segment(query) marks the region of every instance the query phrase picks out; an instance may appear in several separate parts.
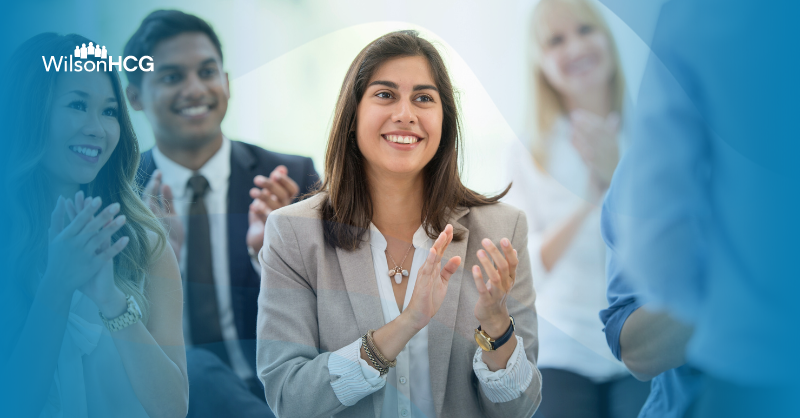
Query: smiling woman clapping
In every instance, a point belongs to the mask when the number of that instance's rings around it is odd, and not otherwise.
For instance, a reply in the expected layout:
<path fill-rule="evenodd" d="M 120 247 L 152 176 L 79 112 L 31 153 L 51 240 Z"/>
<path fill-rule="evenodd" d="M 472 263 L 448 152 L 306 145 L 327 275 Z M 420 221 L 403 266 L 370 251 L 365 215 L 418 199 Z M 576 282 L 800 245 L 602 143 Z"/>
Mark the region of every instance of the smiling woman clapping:
<path fill-rule="evenodd" d="M 0 341 L 0 375 L 5 385 L 0 392 L 0 417 L 184 417 L 188 409 L 188 383 L 181 327 L 182 291 L 178 266 L 159 222 L 141 201 L 134 182 L 139 160 L 138 144 L 126 108 L 118 72 L 56 72 L 43 69 L 39 55 L 62 56 L 71 53 L 74 46 L 90 42 L 82 36 L 45 33 L 29 39 L 17 49 L 0 72 L 0 122 L 7 140 L 0 161 L 0 174 L 5 200 L 0 208 L 0 235 L 5 245 L 0 252 L 3 273 L 0 282 L 0 315 L 3 319 L 3 337 Z"/>
<path fill-rule="evenodd" d="M 526 218 L 520 211 L 465 188 L 459 177 L 460 128 L 453 88 L 440 55 L 430 43 L 411 30 L 386 34 L 365 47 L 352 63 L 341 89 L 327 150 L 324 183 L 314 197 L 272 213 L 267 222 L 264 245 L 259 257 L 263 272 L 259 306 L 257 363 L 271 409 L 280 417 L 359 416 L 437 417 L 531 417 L 540 401 L 541 378 L 535 364 L 537 351 L 536 316 L 526 241 Z"/>

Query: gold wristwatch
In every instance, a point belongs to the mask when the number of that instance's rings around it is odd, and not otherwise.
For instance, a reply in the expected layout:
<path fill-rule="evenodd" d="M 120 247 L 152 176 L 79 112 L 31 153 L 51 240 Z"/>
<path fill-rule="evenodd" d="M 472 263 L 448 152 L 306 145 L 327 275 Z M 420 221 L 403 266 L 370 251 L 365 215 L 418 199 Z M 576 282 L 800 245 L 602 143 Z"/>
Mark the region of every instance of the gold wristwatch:
<path fill-rule="evenodd" d="M 123 329 L 138 322 L 142 317 L 141 309 L 135 299 L 129 295 L 126 299 L 128 308 L 126 312 L 119 316 L 113 319 L 107 319 L 100 311 L 99 314 L 102 321 L 110 332 L 115 332 Z"/>
<path fill-rule="evenodd" d="M 483 351 L 494 351 L 507 342 L 511 337 L 515 329 L 515 324 L 513 316 L 510 316 L 510 325 L 506 332 L 500 337 L 496 339 L 492 339 L 485 331 L 481 330 L 480 325 L 475 331 L 475 339 L 477 343 Z"/>

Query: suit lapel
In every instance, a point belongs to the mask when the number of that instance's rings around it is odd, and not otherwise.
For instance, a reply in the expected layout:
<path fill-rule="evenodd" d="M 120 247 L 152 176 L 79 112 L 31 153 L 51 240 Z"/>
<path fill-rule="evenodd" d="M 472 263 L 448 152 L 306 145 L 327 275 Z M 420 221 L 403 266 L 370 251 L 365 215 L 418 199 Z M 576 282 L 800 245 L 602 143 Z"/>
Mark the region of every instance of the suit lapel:
<path fill-rule="evenodd" d="M 242 286 L 241 281 L 248 276 L 245 268 L 249 268 L 249 259 L 246 248 L 246 233 L 249 226 L 247 216 L 251 199 L 248 192 L 253 183 L 256 160 L 240 142 L 231 141 L 231 165 L 227 201 L 227 205 L 229 266 L 231 282 L 231 286 Z"/>
<path fill-rule="evenodd" d="M 355 251 L 349 251 L 336 247 L 337 254 L 348 295 L 355 315 L 360 335 L 365 334 L 368 330 L 380 328 L 384 323 L 381 304 L 374 269 L 370 244 L 364 241 Z"/>
<path fill-rule="evenodd" d="M 372 256 L 371 247 L 368 242 L 363 242 L 355 251 L 349 251 L 336 247 L 338 259 L 348 295 L 356 320 L 360 336 L 364 334 L 371 329 L 377 329 L 385 325 Z M 380 390 L 373 395 L 374 410 L 376 418 L 381 416 L 384 391 Z"/>
<path fill-rule="evenodd" d="M 444 262 L 455 256 L 461 256 L 462 263 L 458 270 L 451 276 L 445 298 L 440 308 L 428 326 L 428 344 L 431 384 L 434 402 L 437 416 L 441 416 L 443 407 L 450 360 L 450 356 L 456 321 L 461 286 L 464 279 L 464 262 L 466 258 L 467 245 L 469 236 L 469 231 L 457 221 L 469 212 L 469 208 L 458 208 L 450 217 L 450 222 L 453 226 L 454 232 L 463 231 L 464 240 L 458 241 L 453 241 L 448 247 L 442 260 Z"/>
<path fill-rule="evenodd" d="M 141 154 L 140 159 L 139 167 L 138 167 L 135 180 L 137 185 L 142 189 L 146 186 L 152 174 L 157 168 L 155 164 L 154 160 L 152 156 L 152 149 Z"/>
<path fill-rule="evenodd" d="M 246 340 L 254 337 L 254 331 L 245 326 L 246 322 L 244 317 L 250 313 L 244 307 L 249 303 L 245 296 L 248 290 L 258 286 L 255 282 L 258 275 L 253 274 L 251 264 L 246 246 L 246 234 L 249 226 L 248 221 L 249 206 L 252 200 L 249 196 L 249 189 L 255 176 L 257 161 L 244 144 L 231 140 L 230 173 L 227 201 L 226 214 L 228 242 L 228 251 L 231 297 L 234 309 L 234 319 L 240 339 Z"/>
<path fill-rule="evenodd" d="M 252 181 L 256 174 L 255 171 L 257 161 L 254 156 L 250 153 L 242 143 L 231 140 L 231 169 L 229 181 L 227 209 L 229 213 L 247 213 L 249 209 L 249 205 L 252 200 L 249 196 L 248 190 L 252 187 L 254 187 Z"/>

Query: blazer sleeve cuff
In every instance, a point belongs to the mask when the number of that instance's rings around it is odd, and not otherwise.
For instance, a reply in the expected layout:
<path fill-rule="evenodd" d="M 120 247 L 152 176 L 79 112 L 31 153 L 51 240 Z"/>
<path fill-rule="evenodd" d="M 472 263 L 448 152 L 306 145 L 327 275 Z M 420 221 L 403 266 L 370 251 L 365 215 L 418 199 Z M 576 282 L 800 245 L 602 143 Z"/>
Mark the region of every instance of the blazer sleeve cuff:
<path fill-rule="evenodd" d="M 473 369 L 484 393 L 489 400 L 494 403 L 508 402 L 518 398 L 525 392 L 532 381 L 534 373 L 534 367 L 526 356 L 522 337 L 516 334 L 517 343 L 516 347 L 509 359 L 505 368 L 492 372 L 482 360 L 482 349 L 478 348 L 473 359 Z"/>
<path fill-rule="evenodd" d="M 333 391 L 341 403 L 346 406 L 352 406 L 365 397 L 381 389 L 386 383 L 386 376 L 380 376 L 379 372 L 369 365 L 360 356 L 362 340 L 358 340 L 330 354 L 328 362 L 328 367 Z"/>

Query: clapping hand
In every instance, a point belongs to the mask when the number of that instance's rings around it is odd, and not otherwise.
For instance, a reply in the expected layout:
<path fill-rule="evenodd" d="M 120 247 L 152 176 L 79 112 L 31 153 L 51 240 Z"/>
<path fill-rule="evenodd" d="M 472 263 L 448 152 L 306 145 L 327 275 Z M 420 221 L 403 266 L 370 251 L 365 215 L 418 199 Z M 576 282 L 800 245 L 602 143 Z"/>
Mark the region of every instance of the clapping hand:
<path fill-rule="evenodd" d="M 486 272 L 488 280 L 484 282 L 484 277 L 479 266 L 475 265 L 472 269 L 473 277 L 479 294 L 479 298 L 474 311 L 475 316 L 484 331 L 491 336 L 496 338 L 504 334 L 509 325 L 509 313 L 506 305 L 508 296 L 515 283 L 516 271 L 519 262 L 517 252 L 507 238 L 501 239 L 502 252 L 488 239 L 483 239 L 481 243 L 485 250 L 479 250 L 477 254 L 480 262 Z"/>
<path fill-rule="evenodd" d="M 571 112 L 570 117 L 572 125 L 572 143 L 590 170 L 590 183 L 593 188 L 603 191 L 608 187 L 619 159 L 618 137 L 620 118 L 616 113 L 611 113 L 606 119 L 587 111 L 579 109 Z"/>
<path fill-rule="evenodd" d="M 449 279 L 461 263 L 461 258 L 457 256 L 453 257 L 442 268 L 441 263 L 444 252 L 453 238 L 453 227 L 449 223 L 438 237 L 431 249 L 425 262 L 418 272 L 411 299 L 405 311 L 410 315 L 412 324 L 416 330 L 420 330 L 426 326 L 439 309 L 446 295 Z"/>
<path fill-rule="evenodd" d="M 162 184 L 162 174 L 160 170 L 155 170 L 146 186 L 142 197 L 144 202 L 150 209 L 161 221 L 168 233 L 168 238 L 177 259 L 180 263 L 181 254 L 181 250 L 185 237 L 184 225 L 178 216 L 176 216 L 174 209 L 174 197 L 170 187 L 166 184 Z"/>
<path fill-rule="evenodd" d="M 79 290 L 93 300 L 103 313 L 108 317 L 112 318 L 118 316 L 126 310 L 126 296 L 115 284 L 113 270 L 113 257 L 104 261 L 102 266 Z M 94 219 L 105 228 L 111 227 L 105 234 L 98 234 L 99 244 L 96 252 L 101 253 L 111 248 L 111 235 L 124 225 L 126 221 L 125 215 L 114 217 L 120 210 L 119 202 L 109 206 Z M 80 196 L 76 195 L 75 200 L 67 200 L 66 210 L 70 220 L 74 220 L 79 212 L 92 203 L 89 197 L 81 201 Z"/>
<path fill-rule="evenodd" d="M 272 211 L 291 204 L 299 193 L 299 187 L 288 175 L 288 171 L 285 166 L 281 165 L 274 169 L 268 178 L 261 175 L 256 176 L 253 180 L 255 187 L 250 190 L 250 196 L 254 199 L 249 208 L 248 218 L 249 226 L 246 238 L 247 245 L 257 252 L 261 249 L 263 243 L 264 227 L 268 216 Z"/>
<path fill-rule="evenodd" d="M 109 313 L 111 318 L 123 312 L 125 305 L 125 295 L 114 285 L 113 270 L 113 258 L 123 250 L 129 241 L 129 237 L 122 237 L 112 244 L 111 238 L 126 222 L 125 215 L 115 216 L 121 210 L 118 203 L 111 204 L 95 216 L 102 203 L 101 198 L 84 197 L 83 191 L 79 191 L 73 200 L 65 200 L 60 197 L 52 214 L 49 232 L 48 265 L 45 275 L 56 287 L 71 292 L 78 288 L 96 303 L 105 314 Z M 65 225 L 65 214 L 69 217 L 70 221 Z"/>

